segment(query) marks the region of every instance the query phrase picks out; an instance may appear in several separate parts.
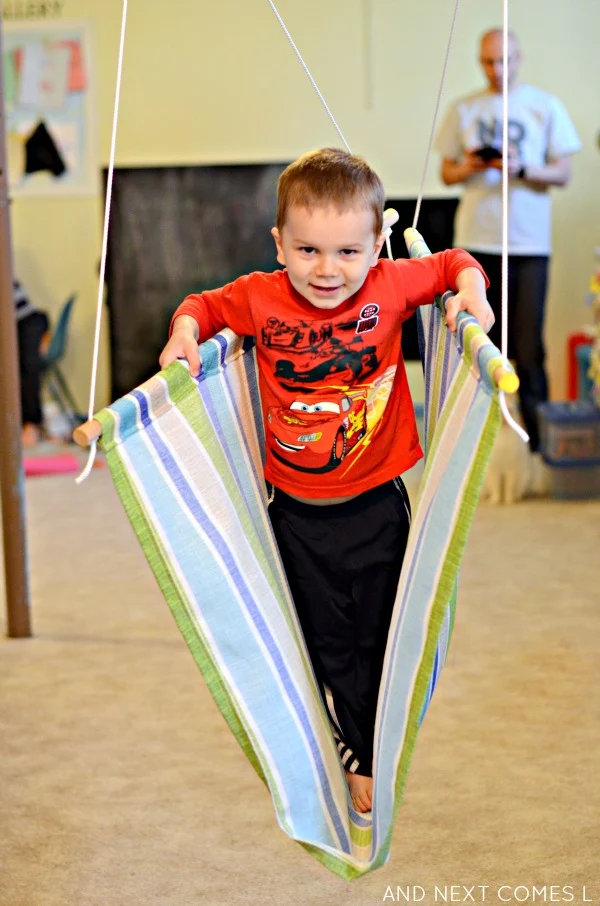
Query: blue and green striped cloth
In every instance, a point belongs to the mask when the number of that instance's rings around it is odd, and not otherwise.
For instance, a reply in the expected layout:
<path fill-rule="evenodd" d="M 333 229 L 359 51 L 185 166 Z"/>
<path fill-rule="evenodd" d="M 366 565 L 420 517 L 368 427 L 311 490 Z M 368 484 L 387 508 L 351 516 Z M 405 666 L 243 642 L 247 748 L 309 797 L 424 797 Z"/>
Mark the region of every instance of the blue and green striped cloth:
<path fill-rule="evenodd" d="M 420 310 L 426 379 L 426 468 L 411 529 L 388 642 L 376 724 L 373 812 L 363 816 L 353 809 L 339 757 L 312 671 L 269 522 L 263 470 L 264 433 L 260 410 L 253 341 L 225 330 L 201 346 L 202 372 L 196 380 L 179 361 L 97 415 L 103 429 L 102 443 L 121 500 L 179 628 L 230 729 L 271 793 L 280 827 L 333 871 L 350 880 L 385 863 L 419 728 L 445 660 L 453 623 L 457 574 L 487 460 L 501 419 L 492 374 L 501 359 L 473 319 L 461 314 L 456 342 L 445 326 L 439 303 Z M 408 231 L 412 256 L 429 253 L 418 234 Z"/>

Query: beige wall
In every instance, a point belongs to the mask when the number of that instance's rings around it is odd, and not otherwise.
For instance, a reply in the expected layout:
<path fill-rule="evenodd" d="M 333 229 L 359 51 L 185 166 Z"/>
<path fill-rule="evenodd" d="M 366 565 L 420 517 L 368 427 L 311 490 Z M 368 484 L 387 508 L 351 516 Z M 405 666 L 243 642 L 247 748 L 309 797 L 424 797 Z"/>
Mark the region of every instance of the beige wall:
<path fill-rule="evenodd" d="M 309 148 L 339 141 L 265 0 L 231 0 L 209 3 L 204 0 L 130 0 L 117 162 L 126 165 L 289 160 Z M 365 155 L 381 173 L 390 195 L 415 196 L 419 184 L 453 8 L 453 0 L 312 0 L 279 0 L 279 9 L 354 151 Z M 600 243 L 600 152 L 595 141 L 600 128 L 600 0 L 511 0 L 511 26 L 520 34 L 525 54 L 522 77 L 558 95 L 566 103 L 586 147 L 576 158 L 572 186 L 555 192 L 555 250 L 547 327 L 553 395 L 563 395 L 565 336 L 586 322 L 584 299 L 593 263 L 593 248 Z M 81 199 L 16 199 L 12 207 L 16 270 L 39 303 L 54 313 L 68 294 L 77 291 L 78 301 L 65 371 L 82 406 L 87 403 L 101 236 L 102 200 L 94 197 Z M 93 22 L 100 163 L 108 161 L 121 7 L 119 0 L 64 0 L 64 16 Z M 462 0 L 442 107 L 452 98 L 482 84 L 476 60 L 477 37 L 486 28 L 500 23 L 500 0 Z M 105 331 L 97 405 L 107 402 L 107 336 Z M 437 177 L 438 159 L 433 157 L 426 184 L 426 194 L 446 194 Z M 364 17 L 368 7 L 372 12 L 372 61 L 369 57 Z"/>

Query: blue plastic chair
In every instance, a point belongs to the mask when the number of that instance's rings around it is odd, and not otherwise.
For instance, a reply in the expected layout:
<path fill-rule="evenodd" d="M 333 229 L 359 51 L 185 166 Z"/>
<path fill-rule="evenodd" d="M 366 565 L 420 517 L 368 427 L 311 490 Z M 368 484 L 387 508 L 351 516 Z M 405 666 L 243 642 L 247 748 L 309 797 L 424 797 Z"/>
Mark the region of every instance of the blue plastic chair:
<path fill-rule="evenodd" d="M 73 427 L 85 420 L 85 416 L 78 412 L 77 405 L 59 366 L 59 362 L 63 359 L 66 350 L 69 326 L 73 306 L 76 298 L 75 293 L 67 299 L 61 310 L 46 349 L 42 354 L 42 360 L 43 378 L 50 394 Z"/>

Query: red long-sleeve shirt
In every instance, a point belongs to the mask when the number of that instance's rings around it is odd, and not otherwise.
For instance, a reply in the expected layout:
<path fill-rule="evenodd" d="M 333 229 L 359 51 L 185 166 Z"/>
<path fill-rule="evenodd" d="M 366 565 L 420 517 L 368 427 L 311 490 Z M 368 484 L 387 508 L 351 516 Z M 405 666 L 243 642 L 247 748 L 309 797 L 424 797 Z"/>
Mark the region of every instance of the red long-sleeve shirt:
<path fill-rule="evenodd" d="M 466 267 L 479 267 L 476 261 L 464 251 L 454 249 L 419 259 L 380 260 L 369 272 L 361 289 L 337 308 L 328 310 L 316 308 L 293 288 L 285 270 L 246 275 L 223 287 L 186 297 L 173 316 L 190 315 L 198 322 L 200 342 L 227 326 L 238 334 L 256 336 L 258 372 L 267 443 L 265 478 L 283 491 L 306 498 L 342 497 L 360 493 L 408 470 L 422 457 L 401 349 L 401 325 L 420 305 L 433 302 L 434 296 L 456 288 L 456 276 Z"/>

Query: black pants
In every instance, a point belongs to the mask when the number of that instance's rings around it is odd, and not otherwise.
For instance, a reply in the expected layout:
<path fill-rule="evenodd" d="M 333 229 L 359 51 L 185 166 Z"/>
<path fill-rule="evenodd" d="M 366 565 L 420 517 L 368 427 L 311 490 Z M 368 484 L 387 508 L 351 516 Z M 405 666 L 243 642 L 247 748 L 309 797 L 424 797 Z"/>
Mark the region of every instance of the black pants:
<path fill-rule="evenodd" d="M 548 386 L 545 368 L 545 350 L 543 340 L 544 312 L 547 284 L 549 259 L 545 256 L 512 256 L 508 258 L 508 357 L 515 361 L 520 384 L 519 392 L 522 412 L 532 451 L 539 449 L 539 431 L 537 413 L 537 404 L 548 399 Z M 486 293 L 497 320 L 489 333 L 491 341 L 500 348 L 501 344 L 501 256 L 475 252 L 471 252 L 487 273 L 491 285 Z"/>
<path fill-rule="evenodd" d="M 410 508 L 408 496 L 401 479 L 395 479 L 344 503 L 327 506 L 304 505 L 277 489 L 269 509 L 272 524 L 312 664 L 327 707 L 325 688 L 330 690 L 334 708 L 328 710 L 344 744 L 354 755 L 352 769 L 369 777 L 372 772 L 373 742 L 377 700 L 388 632 L 409 530 Z"/>
<path fill-rule="evenodd" d="M 17 321 L 18 345 L 20 376 L 22 419 L 23 423 L 30 423 L 41 426 L 42 421 L 41 398 L 41 385 L 42 363 L 40 352 L 41 341 L 48 328 L 48 319 L 44 312 L 34 312 Z"/>

